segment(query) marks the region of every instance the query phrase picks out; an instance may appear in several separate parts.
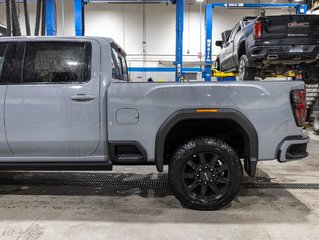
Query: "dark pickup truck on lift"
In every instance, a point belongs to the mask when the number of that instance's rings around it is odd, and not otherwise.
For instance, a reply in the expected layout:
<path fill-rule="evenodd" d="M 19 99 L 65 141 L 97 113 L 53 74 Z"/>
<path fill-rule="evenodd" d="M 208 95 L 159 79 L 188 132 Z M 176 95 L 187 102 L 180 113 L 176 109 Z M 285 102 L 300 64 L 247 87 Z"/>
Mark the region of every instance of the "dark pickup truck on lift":
<path fill-rule="evenodd" d="M 282 16 L 247 17 L 243 18 L 233 29 L 222 33 L 222 41 L 216 41 L 216 45 L 222 48 L 221 52 L 217 58 L 217 66 L 218 70 L 227 72 L 231 71 L 238 72 L 240 80 L 254 80 L 256 76 L 262 79 L 276 75 L 281 75 L 287 73 L 288 71 L 301 72 L 305 80 L 317 80 L 319 76 L 319 65 L 318 61 L 319 53 L 319 16 L 315 15 L 281 15 Z"/>

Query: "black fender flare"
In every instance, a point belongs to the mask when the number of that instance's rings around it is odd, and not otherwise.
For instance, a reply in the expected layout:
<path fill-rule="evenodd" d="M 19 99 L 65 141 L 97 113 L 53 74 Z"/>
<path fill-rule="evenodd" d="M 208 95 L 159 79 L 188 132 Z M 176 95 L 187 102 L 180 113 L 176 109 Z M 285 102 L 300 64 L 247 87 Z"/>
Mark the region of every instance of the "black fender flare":
<path fill-rule="evenodd" d="M 164 160 L 165 142 L 166 138 L 170 131 L 175 125 L 181 121 L 185 120 L 200 119 L 224 119 L 231 120 L 237 123 L 244 131 L 249 142 L 249 159 L 245 159 L 245 170 L 249 175 L 254 176 L 256 171 L 256 167 L 258 159 L 258 136 L 257 132 L 255 128 L 252 124 L 247 117 L 237 110 L 233 109 L 217 109 L 217 112 L 197 112 L 196 109 L 183 109 L 175 112 L 166 119 L 161 126 L 158 131 L 156 136 L 155 149 L 155 161 L 158 172 L 163 172 Z"/>

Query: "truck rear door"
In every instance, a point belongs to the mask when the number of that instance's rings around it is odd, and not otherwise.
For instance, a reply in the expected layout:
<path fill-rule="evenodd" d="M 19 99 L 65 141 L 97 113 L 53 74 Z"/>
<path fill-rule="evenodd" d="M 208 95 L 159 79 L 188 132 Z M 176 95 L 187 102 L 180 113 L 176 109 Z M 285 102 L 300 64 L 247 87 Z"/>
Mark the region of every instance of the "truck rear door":
<path fill-rule="evenodd" d="M 0 43 L 0 149 L 1 157 L 7 157 L 12 155 L 12 154 L 9 147 L 7 143 L 5 132 L 5 124 L 4 120 L 5 108 L 4 103 L 5 105 L 5 96 L 7 91 L 7 87 L 8 87 L 7 83 L 11 77 L 12 73 L 12 64 L 15 45 L 15 43 L 1 42 Z"/>
<path fill-rule="evenodd" d="M 100 80 L 100 64 L 91 64 L 92 52 L 95 59 L 100 59 L 100 46 L 96 42 L 66 41 L 36 41 L 18 42 L 17 49 L 17 56 L 16 71 L 13 82 L 8 86 L 5 104 L 5 116 L 7 141 L 14 155 L 19 156 L 89 156 L 95 152 L 100 142 L 99 88 Z"/>

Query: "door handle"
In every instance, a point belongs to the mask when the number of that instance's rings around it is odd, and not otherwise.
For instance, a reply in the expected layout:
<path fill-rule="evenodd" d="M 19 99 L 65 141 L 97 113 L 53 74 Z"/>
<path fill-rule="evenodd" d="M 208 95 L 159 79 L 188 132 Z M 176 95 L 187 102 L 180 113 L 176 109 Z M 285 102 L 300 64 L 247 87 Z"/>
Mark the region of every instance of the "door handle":
<path fill-rule="evenodd" d="M 95 99 L 95 96 L 91 95 L 83 94 L 76 94 L 78 95 L 71 96 L 71 100 L 80 102 L 91 101 Z"/>

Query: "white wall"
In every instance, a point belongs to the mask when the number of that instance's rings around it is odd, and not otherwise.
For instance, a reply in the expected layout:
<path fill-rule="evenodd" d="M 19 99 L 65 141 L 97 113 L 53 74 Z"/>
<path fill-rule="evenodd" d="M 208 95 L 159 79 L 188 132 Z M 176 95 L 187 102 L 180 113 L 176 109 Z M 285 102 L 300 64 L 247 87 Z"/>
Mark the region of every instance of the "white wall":
<path fill-rule="evenodd" d="M 143 35 L 143 4 L 130 5 L 95 3 L 86 5 L 85 17 L 86 27 L 86 35 L 111 37 L 123 47 L 128 52 L 129 66 L 171 66 L 174 59 L 175 49 L 175 6 L 163 4 L 151 4 L 145 5 L 146 55 L 146 63 L 142 63 Z M 199 60 L 197 56 L 200 51 L 200 25 L 199 4 L 194 0 L 194 4 L 185 6 L 184 47 L 185 62 L 198 62 Z M 240 10 L 216 8 L 213 15 L 213 42 L 220 39 L 221 32 L 232 28 L 239 19 L 245 16 L 259 14 L 254 10 Z M 67 36 L 74 36 L 74 23 L 73 0 L 65 0 L 65 27 L 64 34 Z M 138 73 L 132 75 L 134 80 L 151 77 L 155 80 L 163 79 L 174 80 L 174 73 L 150 73 L 146 74 Z M 61 0 L 57 0 L 58 22 L 58 35 L 62 35 L 62 9 Z M 34 33 L 35 8 L 35 4 L 29 4 L 30 17 L 32 30 Z M 23 35 L 25 34 L 23 6 L 18 3 L 18 8 L 20 11 L 20 21 Z M 202 51 L 205 52 L 205 34 L 204 30 L 205 24 L 204 8 L 203 7 L 202 30 Z M 0 23 L 5 23 L 5 5 L 0 3 Z M 269 11 L 266 13 L 279 14 L 284 12 L 283 10 Z M 213 54 L 218 54 L 220 48 L 213 46 Z"/>

